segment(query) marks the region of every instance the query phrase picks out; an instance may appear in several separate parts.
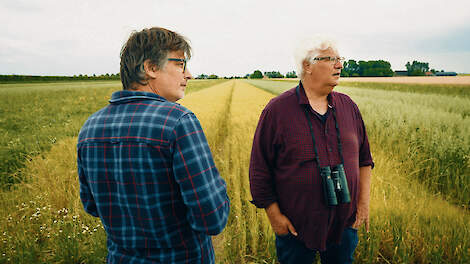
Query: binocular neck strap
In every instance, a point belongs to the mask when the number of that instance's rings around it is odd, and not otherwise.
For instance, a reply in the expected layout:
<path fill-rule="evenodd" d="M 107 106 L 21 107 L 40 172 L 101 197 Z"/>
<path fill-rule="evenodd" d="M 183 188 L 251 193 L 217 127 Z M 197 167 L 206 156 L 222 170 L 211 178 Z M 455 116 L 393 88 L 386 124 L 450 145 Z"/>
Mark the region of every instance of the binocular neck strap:
<path fill-rule="evenodd" d="M 318 152 L 316 147 L 316 143 L 314 134 L 313 127 L 311 120 L 311 113 L 310 113 L 307 105 L 304 105 L 303 110 L 309 126 L 310 132 L 312 139 L 315 156 L 315 159 L 319 170 L 319 172 L 321 167 Z M 336 111 L 334 107 L 332 107 L 333 119 L 334 117 L 336 131 L 337 133 L 337 139 L 338 151 L 341 159 L 341 163 L 344 164 L 344 159 L 342 153 L 342 146 L 340 138 L 340 132 L 339 127 L 336 116 Z M 301 86 L 297 86 L 296 89 L 296 94 L 298 99 L 300 99 L 300 95 L 299 88 Z"/>

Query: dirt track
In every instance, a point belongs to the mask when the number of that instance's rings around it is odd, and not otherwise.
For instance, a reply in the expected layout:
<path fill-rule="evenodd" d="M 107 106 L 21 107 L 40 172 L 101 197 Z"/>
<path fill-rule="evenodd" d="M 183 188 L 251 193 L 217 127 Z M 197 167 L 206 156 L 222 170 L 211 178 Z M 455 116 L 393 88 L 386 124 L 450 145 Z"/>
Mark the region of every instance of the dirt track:
<path fill-rule="evenodd" d="M 408 83 L 431 84 L 470 84 L 470 76 L 435 76 L 423 77 L 418 77 L 348 77 L 350 78 L 342 77 L 340 78 L 340 82 L 377 82 L 398 83 Z"/>

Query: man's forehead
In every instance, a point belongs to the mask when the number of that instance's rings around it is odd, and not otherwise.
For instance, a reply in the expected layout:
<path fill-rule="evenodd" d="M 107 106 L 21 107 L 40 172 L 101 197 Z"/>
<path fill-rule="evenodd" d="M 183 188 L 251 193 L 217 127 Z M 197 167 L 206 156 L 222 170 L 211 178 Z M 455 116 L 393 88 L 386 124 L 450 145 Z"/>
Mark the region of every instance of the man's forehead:
<path fill-rule="evenodd" d="M 169 55 L 169 57 L 185 58 L 185 52 L 181 50 L 177 50 L 179 51 L 170 51 L 168 55 Z"/>

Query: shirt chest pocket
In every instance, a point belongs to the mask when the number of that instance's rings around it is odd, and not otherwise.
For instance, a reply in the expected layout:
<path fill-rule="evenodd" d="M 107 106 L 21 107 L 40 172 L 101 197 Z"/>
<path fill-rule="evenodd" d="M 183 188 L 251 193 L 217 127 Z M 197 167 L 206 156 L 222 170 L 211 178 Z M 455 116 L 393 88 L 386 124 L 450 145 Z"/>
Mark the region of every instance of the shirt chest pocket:
<path fill-rule="evenodd" d="M 296 161 L 302 163 L 309 161 L 313 161 L 315 157 L 314 147 L 310 133 L 308 133 L 305 131 L 293 127 L 288 129 L 288 134 L 284 136 L 284 153 L 286 158 L 292 161 Z"/>
<path fill-rule="evenodd" d="M 311 185 L 315 183 L 315 180 L 313 174 L 316 167 L 315 156 L 311 138 L 308 133 L 303 133 L 298 130 L 289 129 L 290 134 L 288 136 L 284 136 L 284 141 L 283 146 L 279 154 L 277 164 L 281 172 L 278 178 L 278 184 L 284 184 L 292 186 L 296 186 L 297 190 L 301 190 L 305 189 L 309 190 L 313 189 Z"/>

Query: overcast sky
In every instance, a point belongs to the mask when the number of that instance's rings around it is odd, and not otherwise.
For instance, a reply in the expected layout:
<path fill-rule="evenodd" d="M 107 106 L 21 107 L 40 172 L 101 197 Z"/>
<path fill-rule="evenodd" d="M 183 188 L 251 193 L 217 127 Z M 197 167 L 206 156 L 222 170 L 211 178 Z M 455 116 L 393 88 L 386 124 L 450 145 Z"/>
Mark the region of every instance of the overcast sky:
<path fill-rule="evenodd" d="M 391 63 L 394 70 L 405 69 L 406 62 L 416 60 L 429 62 L 431 68 L 460 72 L 470 72 L 470 0 L 418 0 L 391 0 L 343 1 L 335 0 L 313 1 L 265 1 L 247 0 L 229 1 L 183 0 L 125 1 L 7 0 L 0 0 L 0 74 L 62 75 L 119 73 L 119 53 L 122 45 L 132 31 L 154 26 L 166 27 L 184 35 L 191 41 L 194 55 L 188 66 L 193 75 L 214 73 L 221 76 L 244 75 L 258 69 L 264 71 L 278 70 L 282 73 L 295 69 L 293 54 L 296 41 L 313 34 L 327 35 L 336 39 L 340 52 L 346 59 L 365 60 L 385 59 Z"/>

